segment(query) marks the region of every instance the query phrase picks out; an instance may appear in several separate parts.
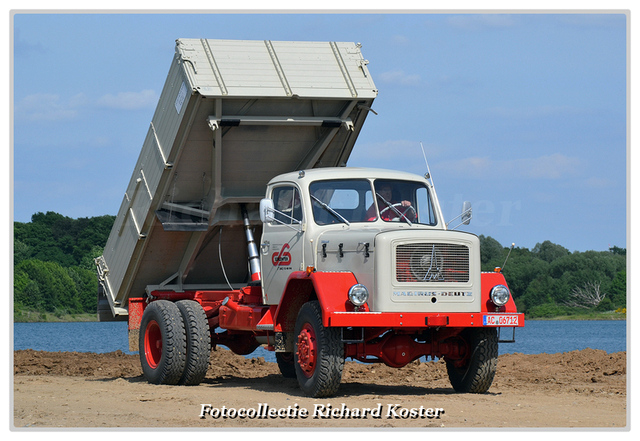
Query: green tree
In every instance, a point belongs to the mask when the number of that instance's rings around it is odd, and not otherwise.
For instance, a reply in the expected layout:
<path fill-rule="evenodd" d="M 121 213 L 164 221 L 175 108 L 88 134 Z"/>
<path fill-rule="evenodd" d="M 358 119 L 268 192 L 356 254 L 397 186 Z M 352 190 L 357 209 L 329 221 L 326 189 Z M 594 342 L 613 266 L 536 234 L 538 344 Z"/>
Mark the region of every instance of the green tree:
<path fill-rule="evenodd" d="M 626 256 L 626 248 L 622 248 L 615 246 L 609 248 L 609 251 L 614 254 L 619 255 Z"/>
<path fill-rule="evenodd" d="M 104 253 L 104 248 L 98 245 L 94 245 L 89 252 L 84 255 L 80 262 L 79 266 L 84 269 L 91 271 L 95 274 L 96 270 L 96 265 L 94 259 L 100 257 Z"/>
<path fill-rule="evenodd" d="M 626 271 L 619 271 L 616 275 L 609 289 L 609 297 L 613 304 L 614 308 L 626 308 L 627 299 L 626 292 Z"/>
<path fill-rule="evenodd" d="M 531 252 L 537 257 L 545 261 L 550 263 L 559 258 L 570 254 L 569 250 L 559 245 L 553 243 L 547 240 L 542 243 L 537 243 Z"/>
<path fill-rule="evenodd" d="M 97 277 L 93 259 L 101 255 L 115 220 L 115 216 L 103 216 L 73 219 L 54 212 L 34 213 L 29 223 L 14 222 L 14 301 L 15 307 L 51 312 L 96 312 Z"/>
<path fill-rule="evenodd" d="M 549 241 L 536 244 L 532 251 L 522 248 L 515 248 L 503 272 L 519 310 L 531 316 L 544 316 L 555 311 L 564 311 L 569 314 L 573 309 L 564 305 L 571 304 L 572 293 L 587 286 L 598 286 L 602 293 L 607 295 L 597 304 L 590 305 L 591 310 L 611 310 L 613 306 L 622 307 L 626 304 L 626 253 L 619 250 L 612 252 L 603 252 L 591 251 L 570 253 L 567 249 Z M 483 265 L 484 270 L 490 269 Z"/>
<path fill-rule="evenodd" d="M 528 284 L 525 292 L 522 296 L 521 303 L 524 307 L 524 312 L 530 312 L 535 307 L 547 303 L 554 304 L 551 295 L 554 289 L 554 282 L 552 278 L 546 275 L 540 275 Z"/>
<path fill-rule="evenodd" d="M 532 318 L 550 318 L 561 315 L 567 314 L 567 309 L 552 303 L 542 303 L 544 304 L 537 305 L 531 308 L 528 313 L 528 316 Z"/>
<path fill-rule="evenodd" d="M 538 258 L 526 248 L 514 248 L 506 265 L 503 272 L 513 296 L 516 300 L 524 296 L 532 282 L 537 279 L 547 277 L 550 264 Z"/>
<path fill-rule="evenodd" d="M 26 306 L 32 306 L 36 308 L 50 312 L 61 310 L 71 313 L 78 313 L 82 312 L 82 308 L 75 283 L 69 276 L 67 270 L 56 262 L 44 262 L 34 259 L 29 259 L 21 262 L 16 268 L 16 275 L 21 272 L 25 274 L 29 280 L 35 282 L 35 285 L 28 283 L 25 285 L 23 280 L 23 287 L 22 292 L 14 293 L 20 302 Z M 35 290 L 35 286 L 37 286 L 38 297 L 32 300 L 28 296 L 33 294 L 26 291 L 27 287 Z"/>
<path fill-rule="evenodd" d="M 86 261 L 87 256 L 94 257 L 96 247 L 104 248 L 114 221 L 115 216 L 103 216 L 88 218 L 73 219 L 54 212 L 40 213 L 33 215 L 30 223 L 14 222 L 14 237 L 16 241 L 25 244 L 30 251 L 29 257 L 44 261 L 52 261 L 57 262 L 64 267 L 83 265 Z"/>
<path fill-rule="evenodd" d="M 490 236 L 486 237 L 480 234 L 479 238 L 480 242 L 481 262 L 483 270 L 492 270 L 496 266 L 494 263 L 493 267 L 490 267 L 492 262 L 500 261 L 506 257 L 505 250 L 499 242 Z M 502 261 L 500 263 L 496 265 L 502 265 Z"/>
<path fill-rule="evenodd" d="M 30 309 L 43 309 L 44 301 L 42 294 L 36 281 L 30 279 L 27 273 L 18 267 L 14 273 L 14 306 L 18 308 L 24 307 Z"/>
<path fill-rule="evenodd" d="M 30 257 L 31 255 L 31 247 L 24 243 L 18 240 L 14 240 L 14 265 L 18 264 L 22 261 Z"/>
<path fill-rule="evenodd" d="M 551 277 L 558 280 L 562 280 L 566 287 L 562 298 L 565 299 L 570 292 L 577 287 L 581 287 L 590 283 L 599 283 L 602 292 L 607 293 L 616 274 L 626 266 L 626 258 L 621 255 L 614 255 L 608 252 L 585 251 L 587 252 L 577 252 L 557 259 L 551 263 L 549 271 Z"/>
<path fill-rule="evenodd" d="M 78 301 L 80 302 L 83 312 L 91 313 L 97 311 L 97 300 L 98 282 L 94 269 L 90 270 L 80 267 L 71 267 L 66 269 L 68 274 L 74 283 L 78 294 Z"/>

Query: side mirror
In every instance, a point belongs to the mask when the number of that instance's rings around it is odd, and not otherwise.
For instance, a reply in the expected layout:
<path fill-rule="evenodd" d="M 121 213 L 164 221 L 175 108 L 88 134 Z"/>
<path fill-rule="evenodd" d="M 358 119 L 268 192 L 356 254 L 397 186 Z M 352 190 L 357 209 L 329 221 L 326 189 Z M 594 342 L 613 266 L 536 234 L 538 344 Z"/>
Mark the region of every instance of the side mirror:
<path fill-rule="evenodd" d="M 470 201 L 467 201 L 463 202 L 462 212 L 462 216 L 461 220 L 464 225 L 469 225 L 470 222 L 472 217 L 472 210 L 471 203 Z"/>
<path fill-rule="evenodd" d="M 260 218 L 263 223 L 268 223 L 274 221 L 273 213 L 274 211 L 274 207 L 273 200 L 265 198 L 260 201 Z"/>

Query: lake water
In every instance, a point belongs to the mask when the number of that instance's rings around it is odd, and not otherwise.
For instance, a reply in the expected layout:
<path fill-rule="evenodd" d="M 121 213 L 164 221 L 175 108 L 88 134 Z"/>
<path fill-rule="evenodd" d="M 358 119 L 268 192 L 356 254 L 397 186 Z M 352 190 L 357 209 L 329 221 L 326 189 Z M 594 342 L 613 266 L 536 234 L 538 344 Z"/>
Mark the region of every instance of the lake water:
<path fill-rule="evenodd" d="M 524 328 L 516 328 L 516 343 L 500 343 L 499 354 L 519 352 L 526 354 L 551 353 L 559 353 L 588 348 L 604 350 L 609 353 L 627 350 L 626 321 L 528 321 Z M 138 353 L 128 351 L 127 322 L 76 322 L 72 323 L 14 323 L 14 350 L 29 349 L 54 352 L 67 351 L 105 353 L 120 350 L 126 353 Z M 275 362 L 275 354 L 261 347 L 248 357 L 264 357 L 266 361 Z M 504 330 L 503 338 L 511 338 L 510 328 Z"/>

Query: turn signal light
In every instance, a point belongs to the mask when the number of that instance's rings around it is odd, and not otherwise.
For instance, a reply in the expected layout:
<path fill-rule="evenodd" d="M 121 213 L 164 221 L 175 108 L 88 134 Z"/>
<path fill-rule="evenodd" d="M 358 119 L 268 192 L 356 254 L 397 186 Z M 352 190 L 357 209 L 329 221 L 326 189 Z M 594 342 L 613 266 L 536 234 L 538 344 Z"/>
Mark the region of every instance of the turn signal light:
<path fill-rule="evenodd" d="M 311 273 L 315 271 L 315 268 L 312 266 L 307 266 L 306 271 L 306 275 L 309 276 L 310 276 Z"/>

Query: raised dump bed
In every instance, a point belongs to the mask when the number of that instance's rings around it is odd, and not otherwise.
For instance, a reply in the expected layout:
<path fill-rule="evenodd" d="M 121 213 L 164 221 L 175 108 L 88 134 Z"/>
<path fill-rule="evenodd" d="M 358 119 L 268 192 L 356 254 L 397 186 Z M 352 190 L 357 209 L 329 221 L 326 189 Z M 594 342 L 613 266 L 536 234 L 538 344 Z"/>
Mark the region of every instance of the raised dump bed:
<path fill-rule="evenodd" d="M 100 320 L 127 319 L 129 297 L 143 297 L 146 291 L 161 286 L 167 289 L 225 289 L 246 284 L 250 279 L 247 247 L 241 207 L 246 207 L 255 238 L 259 238 L 262 230 L 258 212 L 258 204 L 270 179 L 281 173 L 304 169 L 345 165 L 377 92 L 358 44 L 337 42 L 294 42 L 179 39 L 166 82 L 103 255 L 96 260 L 99 274 L 99 298 L 98 313 Z"/>

